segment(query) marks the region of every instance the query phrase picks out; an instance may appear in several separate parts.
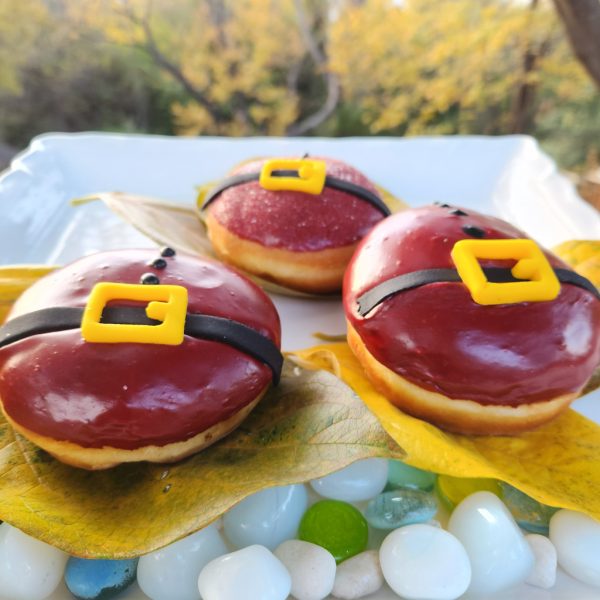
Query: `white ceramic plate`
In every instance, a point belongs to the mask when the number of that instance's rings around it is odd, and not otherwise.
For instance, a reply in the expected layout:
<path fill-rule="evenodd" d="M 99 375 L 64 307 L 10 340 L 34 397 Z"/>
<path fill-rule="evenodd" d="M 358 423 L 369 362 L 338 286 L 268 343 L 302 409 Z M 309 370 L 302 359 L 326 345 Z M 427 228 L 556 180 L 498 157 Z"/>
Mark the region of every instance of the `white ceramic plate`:
<path fill-rule="evenodd" d="M 569 239 L 600 239 L 600 215 L 577 197 L 572 185 L 558 173 L 553 162 L 541 152 L 533 139 L 525 136 L 481 137 L 324 139 L 318 138 L 277 139 L 176 138 L 98 134 L 54 134 L 37 137 L 0 178 L 0 263 L 41 263 L 62 264 L 86 254 L 105 249 L 154 245 L 98 202 L 73 209 L 68 200 L 102 191 L 123 191 L 194 203 L 196 185 L 220 178 L 240 160 L 263 155 L 300 156 L 307 152 L 314 156 L 331 156 L 350 162 L 376 182 L 414 206 L 443 201 L 497 215 L 516 225 L 548 247 Z M 305 301 L 281 297 L 273 297 L 282 317 L 284 348 L 290 350 L 315 344 L 311 332 L 344 333 L 344 321 L 339 301 Z M 494 598 L 533 600 L 600 599 L 600 589 L 589 588 L 561 573 L 555 589 L 548 591 L 526 586 Z M 600 391 L 577 401 L 574 408 L 600 423 Z M 146 597 L 135 586 L 124 596 L 124 600 L 139 600 Z M 398 597 L 384 589 L 371 599 L 388 600 Z M 64 600 L 71 596 L 63 586 L 50 598 Z"/>

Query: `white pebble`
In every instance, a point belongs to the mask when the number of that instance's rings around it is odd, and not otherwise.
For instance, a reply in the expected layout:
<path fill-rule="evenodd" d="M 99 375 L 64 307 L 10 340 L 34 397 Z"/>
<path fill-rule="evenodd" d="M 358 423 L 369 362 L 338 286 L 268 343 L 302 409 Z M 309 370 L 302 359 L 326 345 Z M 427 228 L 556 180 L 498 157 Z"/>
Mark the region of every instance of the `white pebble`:
<path fill-rule="evenodd" d="M 462 542 L 470 559 L 472 570 L 472 580 L 469 589 L 470 594 L 486 596 L 524 582 L 534 567 L 534 557 L 533 553 L 509 511 L 497 496 L 485 490 L 470 495 L 455 508 L 448 523 L 448 530 Z"/>
<path fill-rule="evenodd" d="M 447 531 L 424 524 L 417 524 L 402 527 L 391 532 L 384 541 L 380 549 L 380 562 L 384 578 L 393 591 L 406 600 L 453 600 L 460 597 L 468 588 L 471 578 L 471 569 L 467 553 L 459 541 Z"/>
<path fill-rule="evenodd" d="M 231 543 L 238 548 L 256 544 L 265 546 L 272 550 L 284 541 L 295 537 L 297 532 L 300 521 L 307 508 L 308 500 L 307 491 L 305 485 L 289 485 L 262 490 L 246 498 L 227 512 L 223 517 L 224 533 Z"/>
<path fill-rule="evenodd" d="M 42 600 L 51 594 L 58 586 L 62 579 L 68 558 L 67 554 L 62 551 L 32 537 L 4 522 L 0 527 L 0 593 L 5 600 Z"/>
<path fill-rule="evenodd" d="M 210 561 L 229 552 L 215 524 L 213 524 L 197 532 L 173 543 L 161 549 L 150 553 L 140 558 L 137 569 L 137 577 L 138 583 L 143 592 L 153 600 L 171 600 L 175 597 L 179 600 L 196 600 L 200 598 L 198 590 L 198 577 L 203 567 Z"/>
<path fill-rule="evenodd" d="M 274 553 L 287 569 L 291 577 L 291 595 L 298 600 L 321 600 L 330 594 L 333 588 L 336 572 L 336 562 L 330 552 L 315 544 L 298 540 L 289 540 L 284 542 L 276 549 Z"/>
<path fill-rule="evenodd" d="M 343 562 L 338 566 L 333 587 L 332 595 L 343 600 L 355 600 L 376 592 L 382 587 L 384 580 L 379 561 L 379 552 L 376 550 L 370 550 L 361 553 Z"/>
<path fill-rule="evenodd" d="M 560 510 L 551 517 L 550 524 L 550 539 L 556 548 L 559 565 L 568 573 L 580 581 L 596 586 L 600 586 L 600 523 L 584 514 L 569 510 Z"/>
<path fill-rule="evenodd" d="M 286 600 L 291 590 L 291 578 L 285 566 L 264 546 L 253 545 L 213 560 L 206 565 L 201 572 L 198 581 L 198 589 L 203 600 Z"/>
<path fill-rule="evenodd" d="M 322 497 L 351 502 L 367 501 L 382 492 L 386 485 L 388 474 L 388 461 L 384 459 L 364 459 L 356 462 L 341 470 L 319 479 L 312 480 L 310 483 L 313 489 Z"/>
<path fill-rule="evenodd" d="M 545 536 L 537 534 L 528 534 L 525 537 L 534 554 L 535 560 L 535 566 L 526 580 L 526 583 L 540 588 L 549 589 L 555 585 L 557 568 L 557 553 L 555 548 L 551 541 Z"/>

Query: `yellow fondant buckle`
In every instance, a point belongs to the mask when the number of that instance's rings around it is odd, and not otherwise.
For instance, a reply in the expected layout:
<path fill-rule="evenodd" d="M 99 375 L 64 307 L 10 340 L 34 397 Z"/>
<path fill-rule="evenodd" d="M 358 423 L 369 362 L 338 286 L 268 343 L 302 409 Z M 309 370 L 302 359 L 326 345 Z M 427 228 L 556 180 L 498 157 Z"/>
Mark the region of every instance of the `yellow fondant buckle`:
<path fill-rule="evenodd" d="M 178 345 L 183 342 L 188 296 L 186 287 L 174 285 L 151 285 L 102 282 L 95 285 L 91 292 L 82 318 L 81 329 L 83 339 L 88 342 L 111 343 L 121 343 L 125 342 L 172 345 Z M 126 300 L 143 301 L 148 303 L 145 311 L 148 318 L 163 322 L 158 325 L 148 325 L 101 323 L 102 312 L 110 300 Z"/>
<path fill-rule="evenodd" d="M 275 191 L 285 190 L 288 191 L 298 191 L 316 195 L 320 194 L 324 188 L 326 175 L 326 165 L 324 161 L 307 159 L 286 159 L 285 158 L 268 160 L 263 166 L 260 174 L 259 183 L 265 189 Z M 273 175 L 274 171 L 297 171 L 298 177 Z"/>
<path fill-rule="evenodd" d="M 456 242 L 451 253 L 459 275 L 469 290 L 475 303 L 484 305 L 507 304 L 534 301 L 546 301 L 556 299 L 560 290 L 560 284 L 550 264 L 539 247 L 533 240 L 520 239 L 478 240 L 470 239 Z M 487 280 L 478 259 L 511 259 L 519 261 L 510 269 L 513 277 L 527 281 L 494 283 Z"/>

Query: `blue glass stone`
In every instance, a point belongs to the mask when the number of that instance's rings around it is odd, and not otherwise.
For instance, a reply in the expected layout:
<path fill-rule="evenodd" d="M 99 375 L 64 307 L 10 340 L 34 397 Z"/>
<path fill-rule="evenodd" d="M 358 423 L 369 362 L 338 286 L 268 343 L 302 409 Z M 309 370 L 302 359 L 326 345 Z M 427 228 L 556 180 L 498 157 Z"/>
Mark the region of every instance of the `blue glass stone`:
<path fill-rule="evenodd" d="M 390 490 L 400 488 L 411 488 L 429 491 L 433 488 L 437 475 L 433 473 L 416 468 L 397 460 L 390 460 L 388 467 L 388 480 L 387 489 Z"/>
<path fill-rule="evenodd" d="M 395 490 L 384 492 L 369 502 L 365 515 L 367 521 L 373 528 L 387 530 L 391 530 L 408 525 L 428 522 L 436 515 L 438 508 L 435 496 L 431 493 L 416 489 L 401 488 Z"/>
<path fill-rule="evenodd" d="M 108 600 L 114 597 L 134 582 L 136 577 L 136 572 L 138 559 L 116 560 L 96 560 L 71 557 L 68 561 L 65 573 L 65 581 L 68 588 L 75 597 L 80 600 Z"/>
<path fill-rule="evenodd" d="M 550 518 L 560 509 L 542 504 L 516 488 L 502 481 L 500 485 L 502 492 L 502 499 L 517 523 L 521 528 L 529 532 L 548 536 L 549 532 L 549 524 Z"/>

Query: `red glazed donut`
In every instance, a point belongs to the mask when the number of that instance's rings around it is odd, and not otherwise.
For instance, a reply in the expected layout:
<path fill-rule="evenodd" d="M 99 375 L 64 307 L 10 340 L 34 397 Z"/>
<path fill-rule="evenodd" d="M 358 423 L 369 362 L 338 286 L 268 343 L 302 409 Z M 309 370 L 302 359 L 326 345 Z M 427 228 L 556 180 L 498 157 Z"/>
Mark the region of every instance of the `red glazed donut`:
<path fill-rule="evenodd" d="M 39 280 L 17 300 L 6 324 L 0 329 L 0 342 L 10 335 L 16 341 L 0 346 L 0 397 L 4 415 L 16 430 L 65 463 L 89 469 L 103 469 L 126 461 L 172 462 L 208 446 L 234 429 L 251 411 L 277 376 L 267 363 L 229 343 L 210 340 L 211 334 L 191 332 L 189 326 L 216 327 L 218 336 L 224 331 L 236 342 L 240 330 L 268 346 L 279 359 L 280 321 L 272 302 L 256 285 L 227 267 L 214 262 L 165 250 L 133 250 L 106 252 L 83 258 Z M 147 283 L 136 288 L 158 290 L 167 285 L 182 286 L 188 293 L 187 313 L 184 305 L 185 331 L 180 344 L 123 342 L 105 343 L 84 340 L 81 327 L 75 322 L 75 328 L 52 331 L 52 325 L 63 316 L 49 316 L 50 331 L 43 333 L 30 324 L 31 315 L 66 306 L 78 316 L 98 282 Z M 137 303 L 120 297 L 107 304 L 108 309 L 143 312 L 148 302 Z M 25 328 L 26 334 L 19 339 L 18 328 Z M 227 333 L 233 327 L 237 332 Z"/>
<path fill-rule="evenodd" d="M 324 164 L 328 182 L 318 194 L 299 191 L 265 189 L 258 179 L 258 175 L 267 162 L 266 158 L 246 163 L 234 170 L 230 179 L 224 181 L 209 196 L 203 207 L 209 237 L 217 255 L 225 261 L 263 278 L 299 291 L 314 293 L 328 293 L 340 290 L 344 271 L 359 240 L 378 222 L 390 212 L 380 199 L 376 188 L 365 176 L 351 166 L 335 159 L 311 159 Z M 355 189 L 343 191 L 335 186 L 335 180 L 351 184 Z M 379 200 L 380 207 L 360 197 L 361 193 Z M 305 159 L 295 161 L 298 173 Z M 256 175 L 252 180 L 244 182 L 244 175 Z"/>
<path fill-rule="evenodd" d="M 523 233 L 503 221 L 468 210 L 442 205 L 411 210 L 396 214 L 379 224 L 361 243 L 350 264 L 344 280 L 344 301 L 349 343 L 374 386 L 402 410 L 452 431 L 475 434 L 509 434 L 531 429 L 551 419 L 567 407 L 583 388 L 600 360 L 600 302 L 595 289 L 587 280 L 580 278 L 590 289 L 561 281 L 559 294 L 555 300 L 484 305 L 476 303 L 463 281 L 437 281 L 423 284 L 389 295 L 368 312 L 365 293 L 370 291 L 370 301 L 381 292 L 373 291 L 377 286 L 398 276 L 430 269 L 457 269 L 450 254 L 456 241 L 464 239 L 487 239 L 526 238 Z M 565 270 L 564 277 L 578 277 L 558 258 L 543 251 L 553 270 Z M 516 261 L 480 261 L 482 266 L 509 271 Z"/>

